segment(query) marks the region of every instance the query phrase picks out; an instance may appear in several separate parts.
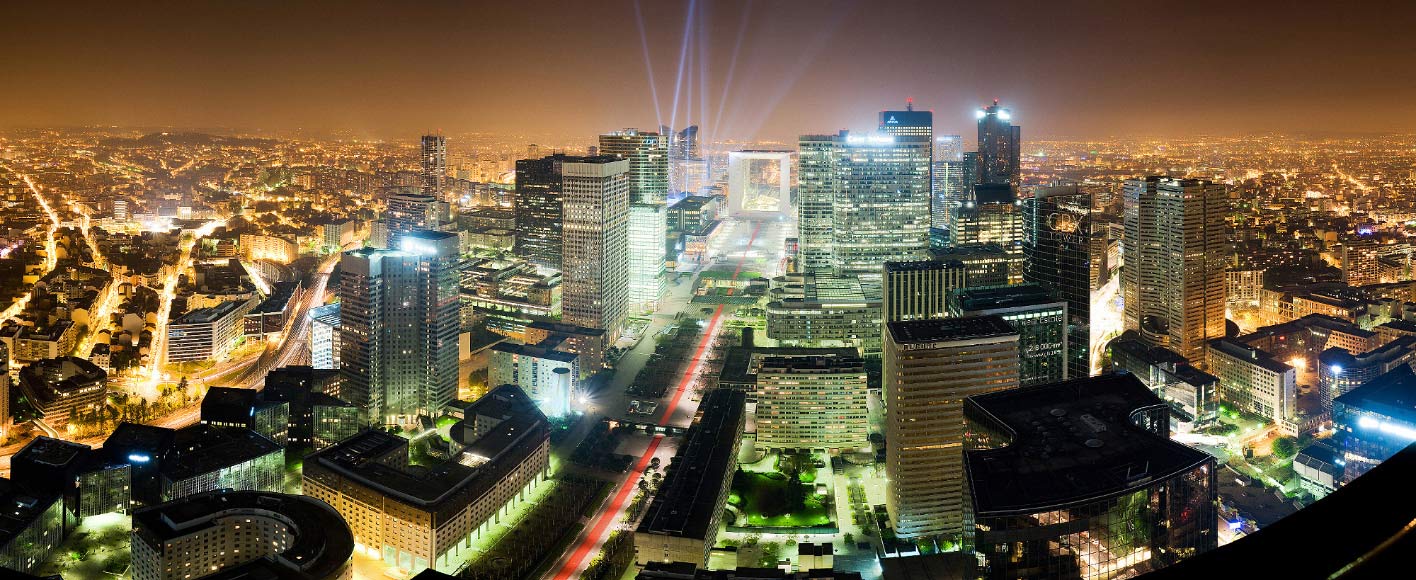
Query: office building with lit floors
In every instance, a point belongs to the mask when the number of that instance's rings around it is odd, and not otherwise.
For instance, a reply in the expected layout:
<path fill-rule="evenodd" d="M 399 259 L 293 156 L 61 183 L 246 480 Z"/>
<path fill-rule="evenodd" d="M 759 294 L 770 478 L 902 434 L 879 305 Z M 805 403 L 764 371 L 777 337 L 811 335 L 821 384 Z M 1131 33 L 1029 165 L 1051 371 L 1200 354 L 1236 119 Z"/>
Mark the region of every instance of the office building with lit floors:
<path fill-rule="evenodd" d="M 1071 347 L 1068 341 L 1067 322 L 1067 302 L 1057 299 L 1050 289 L 1034 284 L 966 288 L 953 292 L 950 299 L 950 312 L 955 317 L 990 315 L 999 315 L 1019 333 L 1020 385 L 1025 386 L 1059 381 L 1068 378 L 1067 352 Z"/>
<path fill-rule="evenodd" d="M 1364 384 L 1400 366 L 1407 365 L 1416 359 L 1416 336 L 1401 336 L 1373 350 L 1354 355 L 1344 348 L 1332 347 L 1325 350 L 1318 356 L 1319 376 L 1318 392 L 1323 412 L 1330 419 L 1334 400 Z"/>
<path fill-rule="evenodd" d="M 1143 340 L 1155 346 L 1168 347 L 1191 361 L 1204 361 L 1207 341 L 1225 336 L 1226 282 L 1224 273 L 1228 263 L 1228 228 L 1225 222 L 1230 203 L 1223 185 L 1201 180 L 1152 177 L 1126 181 L 1123 190 L 1123 254 L 1125 258 L 1121 284 L 1124 304 L 1123 328 L 1139 331 Z"/>
<path fill-rule="evenodd" d="M 982 578 L 1131 578 L 1217 547 L 1217 490 L 1215 457 L 1169 440 L 1169 406 L 1132 375 L 1110 374 L 965 398 L 964 411 L 969 438 L 964 458 L 968 515 L 965 548 L 974 551 L 982 562 Z"/>
<path fill-rule="evenodd" d="M 835 191 L 837 187 L 837 150 L 844 145 L 845 133 L 840 134 L 802 135 L 798 142 L 798 167 L 797 216 L 799 239 L 797 261 L 803 270 L 817 270 L 831 267 Z"/>
<path fill-rule="evenodd" d="M 969 286 L 967 266 L 962 262 L 957 260 L 923 260 L 904 262 L 885 262 L 882 280 L 883 314 L 885 322 L 942 318 L 949 316 L 948 306 L 950 293 L 955 290 Z M 1006 278 L 1000 278 L 989 282 L 1006 283 Z"/>
<path fill-rule="evenodd" d="M 872 277 L 880 276 L 884 262 L 920 260 L 928 257 L 930 216 L 930 138 L 922 136 L 880 134 L 848 135 L 841 138 L 835 163 L 836 171 L 832 216 L 832 264 L 839 273 Z"/>
<path fill-rule="evenodd" d="M 350 580 L 353 576 L 353 538 L 349 527 L 332 507 L 322 501 L 298 495 L 243 491 L 216 491 L 137 510 L 134 514 L 131 547 L 133 580 L 235 580 L 256 579 L 303 580 Z"/>
<path fill-rule="evenodd" d="M 818 450 L 832 453 L 849 452 L 868 446 L 869 425 L 867 403 L 867 380 L 864 359 L 823 357 L 770 357 L 763 359 L 756 376 L 756 446 L 763 449 L 804 450 Z"/>
<path fill-rule="evenodd" d="M 340 305 L 340 370 L 343 380 L 339 397 L 368 411 L 368 420 L 374 424 L 390 424 L 410 421 L 421 415 L 434 415 L 456 397 L 460 320 L 457 264 L 460 256 L 457 234 L 417 230 L 402 236 L 399 250 L 362 249 L 344 253 L 341 259 Z"/>
<path fill-rule="evenodd" d="M 1220 379 L 1220 400 L 1230 404 L 1241 411 L 1261 416 L 1280 425 L 1296 414 L 1296 370 L 1288 364 L 1275 359 L 1268 353 L 1231 339 L 1221 338 L 1209 342 L 1207 359 L 1209 372 Z"/>
<path fill-rule="evenodd" d="M 528 395 L 513 385 L 499 386 L 465 409 L 464 418 L 450 428 L 453 457 L 433 466 L 410 466 L 408 439 L 379 430 L 369 430 L 306 457 L 304 464 L 302 494 L 329 503 L 351 527 L 357 550 L 407 573 L 431 567 L 443 572 L 455 571 L 471 554 L 472 542 L 500 521 L 530 488 L 545 483 L 549 469 L 549 427 L 546 419 Z"/>
<path fill-rule="evenodd" d="M 634 533 L 636 563 L 642 566 L 651 562 L 685 562 L 700 566 L 706 566 L 709 551 L 715 544 L 734 475 L 746 417 L 746 393 L 737 390 L 715 389 L 702 399 L 696 419 L 667 468 L 665 476 Z"/>
<path fill-rule="evenodd" d="M 1351 391 L 1337 397 L 1333 402 L 1332 420 L 1345 462 L 1342 466 L 1342 481 L 1347 484 L 1416 441 L 1416 374 L 1409 365 L 1401 365 Z"/>
<path fill-rule="evenodd" d="M 961 540 L 964 532 L 962 463 L 964 435 L 963 398 L 1017 387 L 1019 378 L 1018 333 L 999 315 L 887 323 L 884 352 L 884 388 L 887 490 L 886 504 L 895 535 L 908 539 L 939 539 L 952 542 Z"/>
<path fill-rule="evenodd" d="M 609 156 L 566 158 L 561 165 L 562 201 L 564 216 L 562 259 L 562 316 L 565 323 L 606 330 L 611 338 L 617 337 L 626 316 L 629 303 L 629 161 Z"/>

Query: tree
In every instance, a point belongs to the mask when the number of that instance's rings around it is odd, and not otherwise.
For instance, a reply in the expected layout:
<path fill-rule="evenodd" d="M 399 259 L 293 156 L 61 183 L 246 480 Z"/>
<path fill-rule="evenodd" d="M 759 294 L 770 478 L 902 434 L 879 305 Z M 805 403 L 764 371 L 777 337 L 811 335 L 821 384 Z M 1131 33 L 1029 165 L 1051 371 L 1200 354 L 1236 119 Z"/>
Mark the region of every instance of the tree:
<path fill-rule="evenodd" d="M 1298 451 L 1296 438 L 1288 437 L 1281 437 L 1274 440 L 1272 444 L 1272 451 L 1276 456 L 1286 458 L 1297 454 Z"/>

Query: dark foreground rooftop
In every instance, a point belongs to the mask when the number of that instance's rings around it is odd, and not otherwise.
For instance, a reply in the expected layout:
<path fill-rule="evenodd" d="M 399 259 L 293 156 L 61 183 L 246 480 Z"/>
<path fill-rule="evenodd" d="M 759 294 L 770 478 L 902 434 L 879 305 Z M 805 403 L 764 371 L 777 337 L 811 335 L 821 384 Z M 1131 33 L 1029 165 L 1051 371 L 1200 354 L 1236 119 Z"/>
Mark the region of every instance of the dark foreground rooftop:
<path fill-rule="evenodd" d="M 1153 484 L 1214 461 L 1214 457 L 1168 439 L 1168 406 L 1131 374 L 1111 374 L 1010 390 L 972 397 L 965 401 L 965 414 L 971 425 L 979 424 L 1003 432 L 1002 447 L 967 451 L 964 462 L 977 514 L 1034 513 L 1092 500 Z"/>

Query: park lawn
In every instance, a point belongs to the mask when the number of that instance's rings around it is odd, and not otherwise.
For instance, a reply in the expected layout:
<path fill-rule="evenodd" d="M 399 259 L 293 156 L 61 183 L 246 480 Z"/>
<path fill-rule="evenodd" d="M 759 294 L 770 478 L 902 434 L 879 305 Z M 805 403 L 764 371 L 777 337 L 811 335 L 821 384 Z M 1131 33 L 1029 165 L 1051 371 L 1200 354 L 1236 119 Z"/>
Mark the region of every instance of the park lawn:
<path fill-rule="evenodd" d="M 764 473 L 742 472 L 741 477 L 735 477 L 728 501 L 737 507 L 747 520 L 739 525 L 773 527 L 806 527 L 830 525 L 830 510 L 812 491 L 807 483 L 807 497 L 803 509 L 787 512 L 782 509 L 786 502 L 788 478 L 780 473 Z"/>

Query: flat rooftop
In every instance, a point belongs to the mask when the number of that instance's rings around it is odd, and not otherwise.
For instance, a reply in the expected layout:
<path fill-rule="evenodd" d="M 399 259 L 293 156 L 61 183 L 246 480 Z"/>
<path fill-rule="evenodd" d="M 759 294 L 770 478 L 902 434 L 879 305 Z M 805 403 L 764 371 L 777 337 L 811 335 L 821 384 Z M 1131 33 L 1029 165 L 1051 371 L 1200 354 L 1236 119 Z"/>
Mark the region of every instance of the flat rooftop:
<path fill-rule="evenodd" d="M 753 361 L 761 361 L 769 357 L 837 357 L 856 358 L 861 353 L 856 349 L 847 347 L 833 348 L 736 346 L 728 348 L 724 358 L 724 362 L 719 374 L 719 383 L 740 384 L 754 383 L 758 368 Z"/>
<path fill-rule="evenodd" d="M 966 340 L 1018 334 L 1001 316 L 988 315 L 984 316 L 906 321 L 894 321 L 887 323 L 887 329 L 893 341 L 900 344 Z"/>
<path fill-rule="evenodd" d="M 737 440 L 742 436 L 740 428 L 744 420 L 746 393 L 730 389 L 715 389 L 706 396 L 699 407 L 701 418 L 691 428 L 677 454 L 670 464 L 665 478 L 638 527 L 636 532 L 699 539 L 707 538 L 709 524 L 717 515 L 717 501 L 724 486 L 729 485 L 730 470 L 736 461 L 735 452 Z"/>
<path fill-rule="evenodd" d="M 909 261 L 888 261 L 884 263 L 884 269 L 886 273 L 895 272 L 918 271 L 945 270 L 948 269 L 962 269 L 966 266 L 963 262 L 957 259 L 949 259 L 937 258 L 936 259 Z"/>
<path fill-rule="evenodd" d="M 502 384 L 465 409 L 465 418 L 452 426 L 452 438 L 465 442 L 468 446 L 456 457 L 429 468 L 396 467 L 382 461 L 389 453 L 401 453 L 406 463 L 408 440 L 379 430 L 368 430 L 308 456 L 305 463 L 308 474 L 324 469 L 403 503 L 423 509 L 435 510 L 456 497 L 477 499 L 535 451 L 550 436 L 546 418 L 520 387 Z M 475 441 L 466 442 L 463 434 L 469 431 L 467 424 L 478 416 L 499 418 L 499 422 Z M 480 457 L 476 468 L 461 464 L 459 460 L 469 454 Z"/>
<path fill-rule="evenodd" d="M 1210 348 L 1276 373 L 1283 373 L 1293 370 L 1292 366 L 1278 360 L 1266 352 L 1233 339 L 1220 338 L 1209 341 Z"/>
<path fill-rule="evenodd" d="M 950 299 L 957 304 L 959 309 L 964 312 L 973 312 L 990 310 L 1011 309 L 1036 306 L 1065 304 L 1065 302 L 1057 298 L 1052 291 L 1037 284 L 1009 285 L 974 287 L 957 290 L 952 293 Z"/>
<path fill-rule="evenodd" d="M 1406 421 L 1416 422 L 1416 373 L 1408 364 L 1403 364 L 1384 374 L 1336 398 L 1333 402 Z"/>
<path fill-rule="evenodd" d="M 186 313 L 171 323 L 174 324 L 208 324 L 213 322 L 230 314 L 239 308 L 245 301 L 233 300 L 211 307 L 194 310 Z"/>
<path fill-rule="evenodd" d="M 1215 461 L 1212 456 L 1175 442 L 1133 422 L 1140 412 L 1148 411 L 1168 418 L 1168 405 L 1130 374 L 1110 374 L 985 394 L 965 399 L 965 416 L 971 425 L 976 423 L 1004 431 L 1005 442 L 998 448 L 965 451 L 966 480 L 971 490 L 976 513 L 989 516 L 1040 512 L 1086 502 L 1148 486 Z M 1158 427 L 1168 433 L 1168 420 Z"/>

